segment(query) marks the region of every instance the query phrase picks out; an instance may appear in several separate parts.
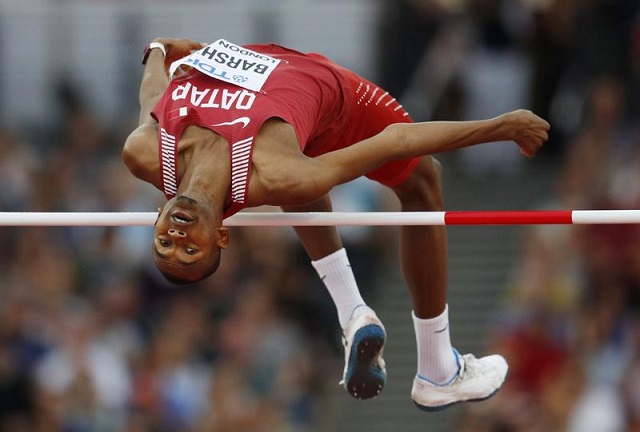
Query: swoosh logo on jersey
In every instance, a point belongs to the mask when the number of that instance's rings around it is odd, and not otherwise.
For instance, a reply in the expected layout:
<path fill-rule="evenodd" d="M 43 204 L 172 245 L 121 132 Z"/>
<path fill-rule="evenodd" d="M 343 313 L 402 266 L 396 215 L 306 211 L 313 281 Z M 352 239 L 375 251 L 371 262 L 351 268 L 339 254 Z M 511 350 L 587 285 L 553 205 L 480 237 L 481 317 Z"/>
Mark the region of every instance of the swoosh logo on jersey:
<path fill-rule="evenodd" d="M 245 128 L 250 122 L 250 118 L 248 117 L 240 117 L 236 119 L 228 122 L 224 122 L 216 124 L 211 125 L 214 126 L 229 126 L 234 125 L 240 123 L 242 123 L 242 128 Z"/>

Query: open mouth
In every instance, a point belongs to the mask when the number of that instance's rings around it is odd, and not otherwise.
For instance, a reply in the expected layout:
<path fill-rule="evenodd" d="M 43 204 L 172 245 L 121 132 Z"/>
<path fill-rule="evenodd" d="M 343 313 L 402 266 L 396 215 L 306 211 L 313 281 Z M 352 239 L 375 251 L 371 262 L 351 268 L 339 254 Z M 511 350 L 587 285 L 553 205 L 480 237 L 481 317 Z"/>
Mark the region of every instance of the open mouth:
<path fill-rule="evenodd" d="M 192 223 L 197 219 L 194 217 L 186 212 L 178 210 L 171 212 L 171 221 L 177 224 L 188 224 Z"/>

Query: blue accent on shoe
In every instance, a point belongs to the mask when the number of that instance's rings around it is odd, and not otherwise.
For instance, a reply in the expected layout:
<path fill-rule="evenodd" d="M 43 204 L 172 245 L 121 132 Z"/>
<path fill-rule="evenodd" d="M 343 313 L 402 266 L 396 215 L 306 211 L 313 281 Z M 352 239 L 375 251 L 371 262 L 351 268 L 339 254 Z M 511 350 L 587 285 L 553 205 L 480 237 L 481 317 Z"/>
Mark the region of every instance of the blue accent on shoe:
<path fill-rule="evenodd" d="M 384 345 L 385 339 L 385 333 L 382 327 L 376 324 L 369 324 L 359 329 L 354 336 L 350 351 L 344 386 L 351 395 L 358 399 L 366 399 L 374 397 L 380 393 L 386 381 L 386 372 L 378 365 L 377 360 L 378 356 Z"/>
<path fill-rule="evenodd" d="M 416 375 L 418 378 L 427 382 L 433 386 L 440 387 L 445 387 L 451 385 L 458 377 L 460 373 L 461 366 L 460 361 L 460 355 L 458 351 L 454 348 L 452 348 L 456 363 L 458 367 L 456 372 L 450 380 L 443 384 L 438 384 L 423 376 L 419 374 Z"/>
<path fill-rule="evenodd" d="M 421 405 L 414 400 L 416 407 L 423 411 L 428 412 L 436 412 L 444 410 L 454 405 L 465 402 L 479 402 L 484 401 L 493 397 L 503 386 L 505 381 L 503 380 L 500 386 L 497 388 L 490 394 L 486 396 L 478 398 L 467 399 L 456 401 L 446 404 L 438 406 L 427 406 Z M 442 387 L 453 384 L 454 380 L 459 376 L 461 372 L 460 367 L 461 369 L 460 354 L 454 347 L 453 351 L 458 365 L 458 370 L 456 374 L 447 384 L 441 385 L 436 384 L 425 378 L 419 375 L 416 376 L 422 380 L 426 381 L 432 385 L 438 387 Z"/>

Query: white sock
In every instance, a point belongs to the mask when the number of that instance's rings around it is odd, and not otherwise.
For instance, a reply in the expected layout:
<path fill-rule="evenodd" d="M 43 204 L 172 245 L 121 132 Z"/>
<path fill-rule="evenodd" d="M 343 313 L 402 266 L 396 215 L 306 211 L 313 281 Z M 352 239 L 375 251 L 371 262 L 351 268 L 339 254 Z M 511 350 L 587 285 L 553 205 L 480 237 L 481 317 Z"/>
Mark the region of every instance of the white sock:
<path fill-rule="evenodd" d="M 437 317 L 428 319 L 420 319 L 412 312 L 417 345 L 418 365 L 417 372 L 418 376 L 438 385 L 442 385 L 448 383 L 458 373 L 458 365 L 451 345 L 450 338 L 448 315 L 448 304 L 442 314 Z"/>
<path fill-rule="evenodd" d="M 347 325 L 354 309 L 358 306 L 365 303 L 360 293 L 350 264 L 345 249 L 343 248 L 317 261 L 311 261 L 313 265 L 328 291 L 337 309 L 340 325 L 344 329 Z"/>

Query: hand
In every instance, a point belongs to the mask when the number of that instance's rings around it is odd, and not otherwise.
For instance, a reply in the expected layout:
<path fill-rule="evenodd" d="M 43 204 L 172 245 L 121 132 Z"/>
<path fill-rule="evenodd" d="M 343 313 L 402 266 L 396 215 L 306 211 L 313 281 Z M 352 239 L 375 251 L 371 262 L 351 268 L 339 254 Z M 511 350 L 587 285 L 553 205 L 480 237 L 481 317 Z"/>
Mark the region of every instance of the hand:
<path fill-rule="evenodd" d="M 499 118 L 503 120 L 510 129 L 509 134 L 511 138 L 520 148 L 520 152 L 527 157 L 533 157 L 536 153 L 548 139 L 548 133 L 550 126 L 548 122 L 528 110 L 521 109 L 503 114 Z"/>
<path fill-rule="evenodd" d="M 197 51 L 209 44 L 194 41 L 189 39 L 165 38 L 156 38 L 155 41 L 161 43 L 165 46 L 166 52 L 164 63 L 166 70 L 175 61 L 190 54 L 194 51 Z"/>

